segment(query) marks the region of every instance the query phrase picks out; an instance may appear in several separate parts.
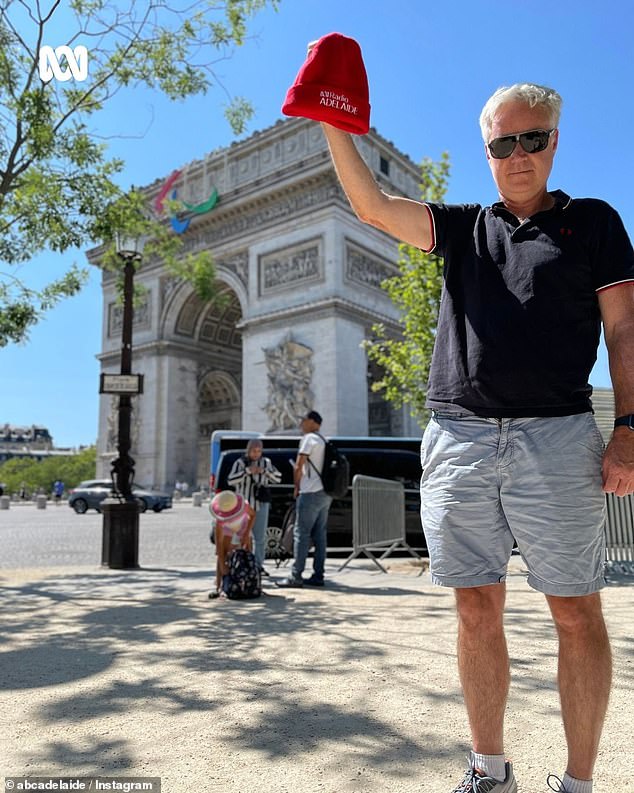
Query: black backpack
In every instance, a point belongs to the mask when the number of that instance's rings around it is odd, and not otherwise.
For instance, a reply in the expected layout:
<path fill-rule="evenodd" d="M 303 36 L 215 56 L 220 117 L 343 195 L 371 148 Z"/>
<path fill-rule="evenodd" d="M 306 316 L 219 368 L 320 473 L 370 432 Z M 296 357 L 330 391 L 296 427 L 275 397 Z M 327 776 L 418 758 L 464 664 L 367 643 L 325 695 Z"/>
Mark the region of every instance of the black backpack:
<path fill-rule="evenodd" d="M 229 599 L 247 599 L 260 597 L 262 593 L 261 580 L 261 574 L 256 562 L 254 554 L 241 548 L 232 552 L 229 558 L 229 574 L 223 577 L 223 590 Z"/>
<path fill-rule="evenodd" d="M 312 462 L 309 456 L 308 461 L 320 476 L 325 493 L 333 498 L 343 498 L 347 493 L 350 478 L 349 463 L 346 457 L 338 451 L 335 445 L 320 434 L 316 433 L 325 443 L 323 470 L 319 472 Z"/>

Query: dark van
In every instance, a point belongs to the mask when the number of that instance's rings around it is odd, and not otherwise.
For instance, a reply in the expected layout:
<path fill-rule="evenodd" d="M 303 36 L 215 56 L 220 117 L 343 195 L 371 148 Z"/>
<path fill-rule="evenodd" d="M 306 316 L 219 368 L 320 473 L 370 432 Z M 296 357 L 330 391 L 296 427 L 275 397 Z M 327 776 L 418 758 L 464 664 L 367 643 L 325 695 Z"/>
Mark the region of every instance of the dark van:
<path fill-rule="evenodd" d="M 420 521 L 420 501 L 419 484 L 421 472 L 419 451 L 420 439 L 386 438 L 330 438 L 349 460 L 351 480 L 347 495 L 341 499 L 334 499 L 329 513 L 328 532 L 329 547 L 352 548 L 352 478 L 357 474 L 399 481 L 403 483 L 405 491 L 406 527 L 406 538 L 409 545 L 420 553 L 426 553 L 426 544 Z M 299 443 L 299 437 L 278 437 L 277 441 L 282 440 L 283 448 L 269 446 L 272 437 L 263 437 L 264 453 L 282 474 L 281 484 L 271 486 L 271 501 L 268 534 L 273 546 L 281 531 L 284 517 L 293 500 L 293 467 Z M 236 459 L 244 454 L 244 448 L 221 451 L 216 478 L 216 490 L 226 489 L 228 475 Z"/>

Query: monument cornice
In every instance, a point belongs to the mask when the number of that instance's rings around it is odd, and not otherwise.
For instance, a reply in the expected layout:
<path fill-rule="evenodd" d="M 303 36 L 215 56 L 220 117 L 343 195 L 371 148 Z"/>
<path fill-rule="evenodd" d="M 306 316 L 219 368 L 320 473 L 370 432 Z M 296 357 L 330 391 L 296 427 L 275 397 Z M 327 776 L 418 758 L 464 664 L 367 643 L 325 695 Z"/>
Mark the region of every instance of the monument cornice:
<path fill-rule="evenodd" d="M 305 216 L 337 203 L 350 215 L 354 214 L 351 209 L 334 173 L 330 168 L 319 174 L 292 185 L 288 185 L 284 190 L 268 191 L 247 202 L 228 204 L 216 213 L 201 217 L 197 223 L 192 222 L 191 233 L 185 236 L 183 254 L 234 244 L 238 240 L 245 245 L 245 236 L 257 233 Z"/>
<path fill-rule="evenodd" d="M 194 339 L 189 343 L 172 340 L 162 339 L 133 346 L 133 369 L 135 365 L 135 356 L 145 356 L 178 355 L 194 360 L 206 360 L 209 355 L 209 345 L 202 344 L 199 339 Z M 96 357 L 103 367 L 114 366 L 118 367 L 120 362 L 120 350 L 118 349 L 100 353 Z M 224 355 L 229 360 L 233 359 L 231 351 L 223 349 L 221 345 L 217 345 L 216 356 L 220 357 Z"/>
<path fill-rule="evenodd" d="M 310 316 L 311 320 L 335 317 L 343 317 L 356 321 L 360 320 L 371 325 L 381 323 L 387 327 L 398 332 L 402 329 L 402 325 L 395 318 L 374 310 L 370 310 L 360 305 L 341 297 L 332 297 L 270 312 L 260 314 L 241 321 L 236 326 L 244 333 L 248 333 L 252 327 L 260 329 L 264 326 L 279 325 L 285 327 L 296 327 L 306 321 L 306 317 Z"/>
<path fill-rule="evenodd" d="M 217 211 L 193 219 L 189 230 L 183 237 L 182 255 L 208 250 L 221 260 L 225 252 L 235 248 L 237 242 L 244 248 L 247 236 L 257 234 L 261 231 L 283 225 L 335 205 L 351 217 L 355 216 L 332 169 L 325 169 L 322 173 L 313 175 L 282 190 L 270 191 L 252 198 L 247 204 L 241 201 L 219 205 Z M 156 257 L 144 261 L 138 272 L 137 281 L 141 283 L 154 277 L 164 269 L 164 263 Z M 117 277 L 116 273 L 104 271 L 102 280 L 104 287 L 111 286 Z"/>

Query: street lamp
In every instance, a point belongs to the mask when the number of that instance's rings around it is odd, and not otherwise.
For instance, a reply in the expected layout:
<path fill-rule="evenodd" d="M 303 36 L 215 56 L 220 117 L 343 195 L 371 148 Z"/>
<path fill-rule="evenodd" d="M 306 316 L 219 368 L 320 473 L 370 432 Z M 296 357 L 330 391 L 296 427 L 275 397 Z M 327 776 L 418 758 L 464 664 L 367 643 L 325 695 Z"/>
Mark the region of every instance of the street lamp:
<path fill-rule="evenodd" d="M 112 464 L 113 493 L 100 504 L 103 515 L 102 564 L 115 569 L 138 568 L 138 545 L 139 505 L 131 492 L 134 479 L 134 461 L 130 455 L 131 395 L 139 392 L 140 378 L 136 378 L 137 387 L 131 389 L 132 367 L 133 280 L 136 262 L 141 262 L 145 240 L 141 237 L 128 237 L 116 234 L 116 251 L 124 266 L 122 339 L 120 369 L 120 377 L 114 389 L 119 393 L 117 457 Z"/>

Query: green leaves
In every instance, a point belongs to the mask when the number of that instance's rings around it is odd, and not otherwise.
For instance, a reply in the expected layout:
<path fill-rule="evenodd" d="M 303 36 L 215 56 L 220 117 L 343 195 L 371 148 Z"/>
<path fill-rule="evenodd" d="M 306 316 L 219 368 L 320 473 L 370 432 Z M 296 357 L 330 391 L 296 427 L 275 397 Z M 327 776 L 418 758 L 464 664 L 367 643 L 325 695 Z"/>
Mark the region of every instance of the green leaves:
<path fill-rule="evenodd" d="M 241 134 L 245 131 L 247 123 L 254 116 L 254 109 L 250 102 L 242 97 L 237 97 L 225 108 L 224 115 L 230 125 L 233 132 L 237 135 Z"/>
<path fill-rule="evenodd" d="M 193 0 L 185 5 L 145 0 L 128 4 L 110 0 L 74 0 L 66 7 L 57 3 L 42 11 L 38 3 L 24 14 L 24 4 L 0 3 L 0 259 L 0 265 L 25 262 L 42 250 L 62 251 L 113 239 L 115 232 L 128 224 L 157 239 L 154 254 L 173 272 L 190 281 L 201 298 L 212 295 L 215 273 L 209 254 L 181 258 L 182 240 L 168 240 L 164 223 L 146 224 L 141 194 L 125 195 L 115 179 L 125 166 L 120 159 L 108 159 L 106 148 L 90 130 L 99 128 L 96 115 L 116 92 L 126 86 L 147 85 L 176 100 L 203 93 L 220 84 L 213 66 L 246 40 L 248 19 L 267 6 L 277 9 L 278 0 Z M 68 281 L 53 282 L 44 290 L 31 290 L 14 275 L 0 272 L 0 346 L 24 339 L 46 309 L 78 288 L 71 270 Z M 89 58 L 88 78 L 81 82 L 42 82 L 39 77 L 39 46 L 46 41 L 53 24 L 58 38 L 60 29 L 66 31 L 66 41 L 55 41 L 56 45 L 88 42 Z M 237 96 L 224 111 L 234 134 L 243 133 L 254 111 L 249 101 Z M 107 266 L 119 265 L 117 258 Z"/>
<path fill-rule="evenodd" d="M 145 238 L 146 242 L 143 257 L 145 261 L 151 262 L 160 261 L 168 273 L 189 282 L 200 299 L 206 302 L 213 299 L 222 302 L 223 298 L 218 290 L 214 260 L 210 253 L 206 251 L 195 254 L 183 255 L 184 240 L 182 236 L 174 234 L 170 226 L 163 221 L 157 220 L 148 211 L 144 194 L 140 191 L 133 189 L 110 204 L 102 211 L 100 237 L 107 243 L 101 261 L 103 268 L 121 275 L 121 262 L 116 252 L 113 235 L 118 231 L 127 236 Z M 122 284 L 117 281 L 120 292 Z M 165 201 L 168 205 L 176 202 Z"/>
<path fill-rule="evenodd" d="M 23 482 L 29 494 L 36 493 L 40 488 L 45 494 L 50 494 L 53 482 L 59 479 L 64 482 L 66 492 L 77 485 L 80 481 L 94 478 L 96 467 L 96 448 L 92 446 L 81 450 L 77 455 L 61 455 L 39 461 L 29 458 L 13 458 L 8 460 L 0 465 L 0 480 L 5 486 L 5 496 L 20 492 Z"/>
<path fill-rule="evenodd" d="M 425 401 L 442 287 L 442 259 L 412 246 L 401 244 L 398 265 L 401 274 L 386 280 L 382 285 L 401 313 L 402 338 L 391 337 L 381 323 L 373 326 L 374 339 L 365 343 L 368 359 L 378 365 L 384 375 L 372 385 L 373 390 L 380 392 L 397 407 L 408 404 L 414 417 L 422 421 L 426 417 Z M 421 163 L 421 201 L 442 202 L 447 188 L 450 167 L 448 154 L 444 153 L 439 163 L 427 158 Z"/>
<path fill-rule="evenodd" d="M 51 282 L 43 288 L 38 290 L 28 288 L 16 277 L 0 273 L 0 348 L 11 342 L 21 342 L 27 337 L 29 329 L 37 323 L 45 313 L 63 299 L 77 294 L 88 278 L 88 270 L 73 265 L 63 277 Z"/>

